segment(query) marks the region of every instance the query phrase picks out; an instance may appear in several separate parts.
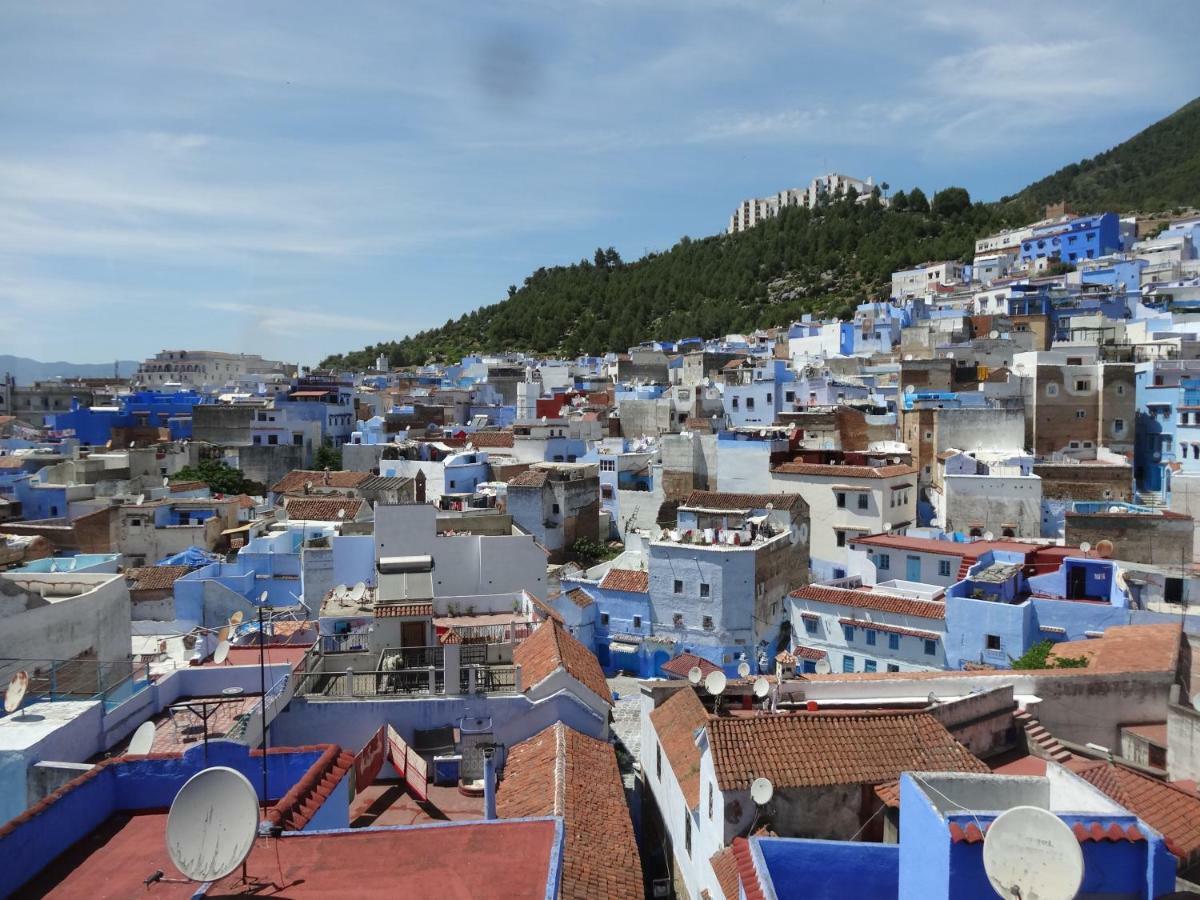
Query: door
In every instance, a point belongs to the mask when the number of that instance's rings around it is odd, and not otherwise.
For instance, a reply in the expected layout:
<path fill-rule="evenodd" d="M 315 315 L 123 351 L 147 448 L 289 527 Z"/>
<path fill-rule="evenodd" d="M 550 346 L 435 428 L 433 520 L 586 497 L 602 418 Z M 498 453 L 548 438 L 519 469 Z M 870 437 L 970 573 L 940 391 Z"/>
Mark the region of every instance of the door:
<path fill-rule="evenodd" d="M 401 626 L 401 646 L 405 648 L 412 647 L 421 647 L 425 646 L 425 623 L 422 621 L 404 622 Z"/>
<path fill-rule="evenodd" d="M 913 582 L 921 582 L 921 557 L 910 555 L 906 557 L 906 580 Z"/>
<path fill-rule="evenodd" d="M 1068 570 L 1067 587 L 1067 593 L 1068 599 L 1082 598 L 1086 596 L 1086 572 L 1082 566 L 1073 566 Z"/>

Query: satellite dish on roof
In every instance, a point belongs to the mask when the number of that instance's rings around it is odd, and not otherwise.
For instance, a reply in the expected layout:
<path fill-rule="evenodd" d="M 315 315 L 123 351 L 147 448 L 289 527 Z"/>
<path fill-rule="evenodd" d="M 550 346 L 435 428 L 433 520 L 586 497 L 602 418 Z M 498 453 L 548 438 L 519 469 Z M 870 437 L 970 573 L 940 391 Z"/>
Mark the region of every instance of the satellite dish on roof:
<path fill-rule="evenodd" d="M 1096 545 L 1096 553 L 1099 558 L 1110 558 L 1113 554 L 1115 548 L 1113 542 L 1107 539 L 1101 539 Z"/>
<path fill-rule="evenodd" d="M 773 784 L 769 779 L 760 777 L 753 780 L 750 789 L 751 798 L 757 806 L 764 806 L 770 801 L 773 795 Z"/>
<path fill-rule="evenodd" d="M 201 771 L 188 780 L 173 801 L 168 817 L 166 835 L 168 853 L 178 870 L 190 880 L 200 882 L 216 881 L 230 874 L 244 862 L 253 847 L 258 829 L 259 804 L 256 792 L 244 775 L 228 767 L 213 767 Z"/>
<path fill-rule="evenodd" d="M 755 681 L 753 685 L 753 692 L 756 697 L 763 698 L 769 693 L 770 687 L 769 683 L 765 677 L 759 676 Z"/>
<path fill-rule="evenodd" d="M 230 615 L 228 622 L 231 627 L 235 627 L 243 622 L 244 616 L 244 611 L 238 610 Z"/>
<path fill-rule="evenodd" d="M 993 328 L 989 333 L 989 338 L 993 340 L 998 339 L 1000 335 L 999 331 Z"/>
<path fill-rule="evenodd" d="M 741 661 L 737 667 L 737 671 L 739 678 L 746 678 L 750 673 L 750 667 L 748 661 Z"/>
<path fill-rule="evenodd" d="M 816 662 L 814 667 L 817 674 L 825 675 L 830 673 L 832 669 L 831 665 L 827 658 L 822 658 Z"/>
<path fill-rule="evenodd" d="M 127 749 L 127 755 L 145 755 L 151 752 L 155 735 L 155 724 L 151 721 L 145 721 L 135 730 Z"/>
<path fill-rule="evenodd" d="M 1114 576 L 1114 582 L 1119 589 L 1124 592 L 1128 592 L 1128 585 L 1124 570 L 1118 568 Z"/>
<path fill-rule="evenodd" d="M 983 534 L 983 539 L 987 541 L 993 541 L 995 536 L 993 532 L 989 530 Z"/>
<path fill-rule="evenodd" d="M 140 506 L 144 504 L 145 498 L 145 494 L 139 494 L 135 499 L 135 505 Z"/>
<path fill-rule="evenodd" d="M 164 476 L 162 480 L 162 487 L 169 487 L 170 478 L 168 476 Z"/>
<path fill-rule="evenodd" d="M 720 671 L 715 671 L 708 674 L 703 682 L 708 693 L 714 696 L 719 696 L 725 690 L 727 683 L 727 679 L 724 673 Z"/>
<path fill-rule="evenodd" d="M 343 520 L 346 516 L 346 510 L 343 508 L 338 510 L 337 517 L 339 520 Z"/>
<path fill-rule="evenodd" d="M 22 670 L 13 675 L 6 691 L 4 702 L 5 713 L 12 714 L 19 709 L 26 695 L 30 681 L 28 673 Z"/>
<path fill-rule="evenodd" d="M 355 602 L 361 601 L 365 595 L 367 587 L 365 583 L 361 581 L 355 583 L 350 596 L 350 599 Z"/>
<path fill-rule="evenodd" d="M 907 396 L 915 393 L 915 388 L 913 384 L 909 384 L 905 386 L 904 392 Z"/>
<path fill-rule="evenodd" d="M 699 666 L 693 666 L 689 671 L 687 676 L 690 683 L 694 685 L 698 685 L 701 682 L 703 675 L 702 671 Z"/>
<path fill-rule="evenodd" d="M 1080 543 L 1079 548 L 1085 555 L 1089 553 L 1092 549 L 1092 545 L 1088 541 L 1084 541 Z"/>
<path fill-rule="evenodd" d="M 230 648 L 230 644 L 228 640 L 224 640 L 219 642 L 213 654 L 213 662 L 217 665 L 221 665 L 225 663 L 228 658 Z"/>
<path fill-rule="evenodd" d="M 984 838 L 983 859 L 985 871 L 992 886 L 1002 897 L 1037 897 L 1041 900 L 1070 900 L 1075 897 L 1082 883 L 1084 863 L 1079 841 L 1069 826 L 1051 812 L 1031 806 L 1018 806 L 1005 811 L 991 823 Z"/>
<path fill-rule="evenodd" d="M 218 643 L 228 641 L 231 629 L 231 625 L 227 624 L 219 629 L 217 634 L 218 638 Z"/>
<path fill-rule="evenodd" d="M 279 506 L 275 512 L 275 517 L 278 522 L 288 522 L 288 514 L 285 506 Z"/>
<path fill-rule="evenodd" d="M 265 590 L 260 593 L 259 600 L 259 604 L 265 604 L 267 601 L 269 596 L 268 591 Z"/>

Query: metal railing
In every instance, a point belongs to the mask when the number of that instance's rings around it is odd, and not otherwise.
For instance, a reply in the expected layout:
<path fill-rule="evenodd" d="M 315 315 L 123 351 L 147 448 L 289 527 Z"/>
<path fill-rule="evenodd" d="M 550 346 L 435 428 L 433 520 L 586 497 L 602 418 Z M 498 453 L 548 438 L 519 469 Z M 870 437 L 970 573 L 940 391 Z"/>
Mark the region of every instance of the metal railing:
<path fill-rule="evenodd" d="M 350 670 L 341 672 L 311 671 L 298 675 L 294 694 L 307 697 L 332 699 L 381 698 L 413 696 L 438 696 L 446 694 L 445 669 L 426 667 L 422 668 L 360 671 Z M 475 693 L 515 693 L 517 678 L 514 666 L 471 666 L 459 668 L 459 693 L 468 694 L 473 686 Z"/>
<path fill-rule="evenodd" d="M 322 635 L 319 642 L 320 652 L 326 654 L 367 651 L 369 647 L 369 632 L 365 631 L 331 635 Z"/>
<path fill-rule="evenodd" d="M 0 658 L 0 681 L 5 683 L 18 671 L 26 671 L 30 677 L 26 702 L 46 701 L 103 700 L 110 709 L 145 689 L 150 684 L 148 663 L 129 660 L 104 661 L 79 659 L 62 660 L 40 659 Z"/>
<path fill-rule="evenodd" d="M 438 646 L 389 648 L 382 650 L 379 667 L 382 671 L 393 667 L 400 669 L 411 669 L 432 667 L 441 668 L 444 664 L 444 647 Z"/>

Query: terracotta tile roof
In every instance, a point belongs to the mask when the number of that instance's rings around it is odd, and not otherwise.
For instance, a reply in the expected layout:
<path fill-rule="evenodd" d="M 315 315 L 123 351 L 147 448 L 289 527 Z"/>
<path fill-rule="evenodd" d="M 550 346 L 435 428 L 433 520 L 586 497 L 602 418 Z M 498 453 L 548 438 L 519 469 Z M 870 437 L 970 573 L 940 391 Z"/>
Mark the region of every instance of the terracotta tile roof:
<path fill-rule="evenodd" d="M 1200 855 L 1200 796 L 1167 782 L 1160 781 L 1129 768 L 1106 761 L 1099 761 L 1075 769 L 1076 774 L 1100 790 L 1163 835 L 1171 852 L 1180 857 L 1181 869 Z"/>
<path fill-rule="evenodd" d="M 916 474 L 917 469 L 910 465 L 890 465 L 875 467 L 863 466 L 817 464 L 798 462 L 786 462 L 774 467 L 771 471 L 778 474 L 795 475 L 807 475 L 825 477 L 862 478 L 882 479 Z"/>
<path fill-rule="evenodd" d="M 1146 671 L 1156 671 L 1167 668 L 1173 671 L 1178 658 L 1182 625 L 1168 623 L 1166 624 L 1118 626 L 1107 628 L 1101 638 L 1056 643 L 1051 651 L 1050 659 L 1085 656 L 1088 660 L 1087 668 L 1074 670 L 1092 673 L 1108 673 Z"/>
<path fill-rule="evenodd" d="M 233 499 L 237 501 L 237 506 L 242 509 L 253 509 L 256 507 L 256 503 L 253 498 L 245 494 L 239 494 L 227 499 Z"/>
<path fill-rule="evenodd" d="M 303 491 L 306 482 L 312 482 L 314 489 L 327 490 L 331 488 L 352 489 L 359 485 L 371 475 L 367 472 L 345 471 L 332 471 L 328 473 L 329 483 L 324 482 L 326 473 L 322 470 L 293 470 L 274 484 L 270 490 L 277 494 Z"/>
<path fill-rule="evenodd" d="M 593 604 L 594 600 L 592 596 L 583 589 L 577 587 L 566 592 L 565 596 L 573 602 L 577 606 L 581 608 L 585 608 Z"/>
<path fill-rule="evenodd" d="M 729 510 L 765 509 L 769 503 L 775 509 L 790 510 L 804 503 L 802 496 L 798 493 L 758 494 L 735 493 L 693 490 L 681 504 L 681 508 L 695 508 Z"/>
<path fill-rule="evenodd" d="M 405 602 L 403 603 L 393 603 L 375 604 L 374 609 L 374 615 L 378 618 L 407 617 L 431 617 L 433 613 L 433 606 L 431 602 Z"/>
<path fill-rule="evenodd" d="M 633 593 L 648 593 L 648 572 L 641 570 L 610 569 L 599 583 L 602 589 L 614 590 Z"/>
<path fill-rule="evenodd" d="M 1071 829 L 1079 843 L 1090 841 L 1143 841 L 1145 837 L 1137 825 L 1133 824 L 1123 827 L 1115 821 L 1105 825 L 1097 821 L 1072 823 Z M 975 822 L 969 822 L 965 827 L 956 822 L 951 822 L 947 827 L 952 843 L 978 843 L 984 841 L 990 822 L 981 829 Z"/>
<path fill-rule="evenodd" d="M 643 896 L 641 862 L 615 753 L 610 743 L 577 732 L 559 722 L 518 744 L 509 753 L 496 795 L 497 813 L 504 818 L 562 816 L 565 830 L 560 897 L 570 900 L 598 900 L 602 898 L 637 898 Z"/>
<path fill-rule="evenodd" d="M 441 634 L 438 639 L 440 645 L 461 645 L 463 641 L 462 637 L 452 627 Z"/>
<path fill-rule="evenodd" d="M 802 645 L 798 645 L 793 648 L 792 653 L 795 657 L 814 661 L 818 661 L 827 657 L 826 651 Z"/>
<path fill-rule="evenodd" d="M 285 830 L 296 831 L 303 829 L 353 766 L 355 755 L 335 745 L 327 745 L 322 755 L 282 798 L 264 812 L 265 817 Z"/>
<path fill-rule="evenodd" d="M 561 623 L 564 621 L 560 613 L 547 603 L 534 595 L 528 594 L 531 604 L 534 608 L 535 612 L 535 616 L 540 616 L 541 619 L 552 619 Z"/>
<path fill-rule="evenodd" d="M 549 477 L 547 470 L 531 468 L 519 474 L 508 481 L 508 487 L 533 487 L 540 488 L 548 481 Z"/>
<path fill-rule="evenodd" d="M 0 469 L 17 469 L 21 468 L 29 457 L 23 456 L 6 455 L 0 457 Z"/>
<path fill-rule="evenodd" d="M 513 651 L 513 662 L 522 667 L 522 683 L 526 692 L 560 668 L 611 706 L 611 691 L 596 656 L 568 632 L 558 619 L 552 618 L 544 622 Z"/>
<path fill-rule="evenodd" d="M 879 631 L 924 639 L 937 640 L 942 636 L 939 632 L 920 630 L 866 620 L 847 618 L 839 618 L 839 623 L 845 626 Z"/>
<path fill-rule="evenodd" d="M 789 597 L 815 602 L 842 605 L 931 619 L 945 619 L 945 604 L 940 601 L 921 600 L 882 593 L 872 590 L 862 590 L 839 588 L 817 585 L 809 585 L 790 593 Z"/>
<path fill-rule="evenodd" d="M 874 791 L 877 797 L 888 807 L 898 809 L 900 801 L 900 796 L 899 779 L 880 784 L 875 786 Z"/>
<path fill-rule="evenodd" d="M 723 849 L 711 857 L 710 864 L 712 868 L 726 900 L 736 900 L 739 896 L 739 880 L 736 856 L 731 846 Z"/>
<path fill-rule="evenodd" d="M 478 449 L 495 448 L 512 448 L 514 444 L 514 436 L 512 431 L 478 431 L 468 435 L 467 441 Z"/>
<path fill-rule="evenodd" d="M 134 591 L 171 590 L 176 580 L 192 571 L 196 567 L 179 565 L 157 566 L 131 568 L 125 572 L 125 578 L 131 582 L 129 589 Z"/>
<path fill-rule="evenodd" d="M 700 789 L 700 752 L 694 740 L 695 733 L 708 722 L 709 717 L 695 691 L 690 686 L 679 689 L 650 713 L 650 718 L 666 761 L 670 766 L 680 786 L 684 798 L 690 809 L 698 808 Z M 643 748 L 644 758 L 650 759 L 649 748 Z"/>
<path fill-rule="evenodd" d="M 747 900 L 765 900 L 765 896 L 758 878 L 748 840 L 742 837 L 734 838 L 732 846 L 736 863 L 737 871 L 741 886 Z"/>
<path fill-rule="evenodd" d="M 990 772 L 989 768 L 958 743 L 934 717 L 926 713 L 803 712 L 778 716 L 747 718 L 714 718 L 709 721 L 710 746 L 719 786 L 723 789 L 747 790 L 755 777 L 769 777 L 778 788 L 852 784 L 876 784 L 897 779 L 902 771 Z"/>
<path fill-rule="evenodd" d="M 339 510 L 345 510 L 345 520 L 353 520 L 358 515 L 364 502 L 363 500 L 341 496 L 332 497 L 317 495 L 297 496 L 286 496 L 283 503 L 289 518 L 295 520 L 328 521 L 335 522 L 339 520 Z"/>
<path fill-rule="evenodd" d="M 1167 722 L 1159 723 L 1152 723 L 1129 725 L 1122 726 L 1123 730 L 1163 747 L 1168 747 Z"/>
<path fill-rule="evenodd" d="M 682 653 L 661 666 L 661 672 L 669 677 L 686 679 L 692 667 L 699 667 L 703 677 L 715 671 L 720 671 L 720 667 L 705 659 L 690 653 Z"/>
<path fill-rule="evenodd" d="M 174 481 L 170 483 L 169 488 L 171 493 L 179 493 L 205 489 L 209 486 L 203 481 Z"/>

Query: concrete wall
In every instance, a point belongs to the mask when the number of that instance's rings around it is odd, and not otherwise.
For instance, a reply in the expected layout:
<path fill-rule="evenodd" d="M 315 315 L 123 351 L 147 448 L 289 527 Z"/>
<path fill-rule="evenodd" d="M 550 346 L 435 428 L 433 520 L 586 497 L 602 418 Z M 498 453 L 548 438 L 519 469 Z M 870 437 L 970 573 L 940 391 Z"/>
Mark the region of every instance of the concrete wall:
<path fill-rule="evenodd" d="M 245 477 L 269 487 L 278 481 L 291 471 L 307 469 L 311 462 L 313 449 L 310 445 L 279 444 L 281 445 L 247 445 L 237 447 L 237 463 Z"/>
<path fill-rule="evenodd" d="M 1066 515 L 1066 542 L 1068 546 L 1078 546 L 1085 540 L 1095 547 L 1102 539 L 1113 542 L 1115 558 L 1134 560 L 1142 564 L 1176 567 L 1193 562 L 1194 522 L 1191 518 L 1170 516 L 1130 515 L 1114 513 L 1085 514 L 1070 512 Z"/>
<path fill-rule="evenodd" d="M 958 531 L 968 535 L 973 527 L 980 527 L 983 533 L 992 532 L 996 538 L 1006 537 L 1036 538 L 1041 536 L 1042 501 L 1041 480 L 1035 476 L 1004 477 L 988 475 L 947 475 L 944 479 L 945 518 L 939 525 L 948 532 Z"/>
<path fill-rule="evenodd" d="M 1200 780 L 1200 712 L 1188 705 L 1180 703 L 1170 703 L 1167 708 L 1168 752 L 1167 757 L 1168 777 L 1172 780 Z"/>

